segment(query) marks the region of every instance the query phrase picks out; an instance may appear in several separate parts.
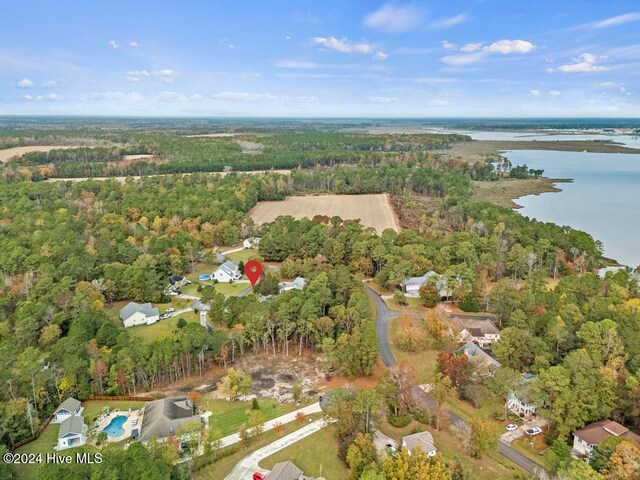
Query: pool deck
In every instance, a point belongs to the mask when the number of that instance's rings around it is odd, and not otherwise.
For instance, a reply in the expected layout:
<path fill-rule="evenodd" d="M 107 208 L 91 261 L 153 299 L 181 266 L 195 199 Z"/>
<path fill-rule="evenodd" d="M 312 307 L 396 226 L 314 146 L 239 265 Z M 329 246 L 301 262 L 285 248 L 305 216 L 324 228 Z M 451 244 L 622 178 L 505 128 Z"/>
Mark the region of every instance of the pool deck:
<path fill-rule="evenodd" d="M 100 420 L 97 429 L 99 431 L 103 431 L 110 423 L 113 419 L 119 416 L 128 417 L 122 426 L 124 433 L 117 437 L 108 436 L 107 440 L 110 442 L 117 442 L 131 438 L 132 429 L 134 420 L 137 420 L 137 426 L 139 430 L 141 429 L 143 414 L 142 409 L 126 410 L 118 410 L 114 409 L 110 413 Z"/>

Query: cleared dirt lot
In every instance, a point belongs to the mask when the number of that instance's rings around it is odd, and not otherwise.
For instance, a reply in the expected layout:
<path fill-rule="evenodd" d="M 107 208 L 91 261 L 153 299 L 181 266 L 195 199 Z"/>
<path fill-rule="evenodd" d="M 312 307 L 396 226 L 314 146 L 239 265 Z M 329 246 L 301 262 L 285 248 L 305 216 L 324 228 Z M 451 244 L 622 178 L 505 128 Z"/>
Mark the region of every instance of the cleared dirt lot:
<path fill-rule="evenodd" d="M 297 219 L 306 217 L 311 218 L 317 215 L 338 216 L 345 220 L 352 220 L 359 219 L 361 224 L 368 227 L 372 227 L 379 233 L 388 228 L 399 231 L 399 225 L 392 208 L 387 194 L 366 194 L 362 195 L 338 195 L 298 196 L 288 197 L 283 201 L 271 201 L 258 203 L 249 213 L 253 220 L 258 224 L 270 222 L 283 215 L 290 215 Z"/>
<path fill-rule="evenodd" d="M 54 149 L 61 149 L 80 148 L 84 147 L 79 145 L 77 146 L 32 146 L 16 147 L 4 149 L 0 149 L 0 162 L 4 163 L 16 156 L 21 156 L 27 153 L 34 152 L 47 152 Z"/>

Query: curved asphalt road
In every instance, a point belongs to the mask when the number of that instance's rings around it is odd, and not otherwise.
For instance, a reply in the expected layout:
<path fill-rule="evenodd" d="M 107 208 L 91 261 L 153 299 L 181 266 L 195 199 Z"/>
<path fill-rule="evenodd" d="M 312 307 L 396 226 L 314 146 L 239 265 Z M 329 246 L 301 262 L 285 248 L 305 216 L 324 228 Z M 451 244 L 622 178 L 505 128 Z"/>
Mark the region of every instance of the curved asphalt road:
<path fill-rule="evenodd" d="M 388 324 L 391 319 L 400 316 L 400 313 L 389 308 L 382 298 L 373 290 L 369 287 L 365 285 L 365 290 L 369 297 L 373 300 L 376 305 L 377 314 L 376 329 L 381 357 L 386 367 L 390 367 L 397 363 L 389 344 L 388 335 Z M 548 478 L 545 471 L 540 466 L 511 447 L 500 440 L 498 443 L 498 452 L 531 474 L 536 473 L 542 478 Z M 415 400 L 422 405 L 428 408 L 433 408 L 435 402 L 417 385 L 413 385 L 412 392 Z M 449 420 L 451 424 L 461 428 L 466 425 L 465 420 L 461 417 L 453 412 L 449 412 Z"/>

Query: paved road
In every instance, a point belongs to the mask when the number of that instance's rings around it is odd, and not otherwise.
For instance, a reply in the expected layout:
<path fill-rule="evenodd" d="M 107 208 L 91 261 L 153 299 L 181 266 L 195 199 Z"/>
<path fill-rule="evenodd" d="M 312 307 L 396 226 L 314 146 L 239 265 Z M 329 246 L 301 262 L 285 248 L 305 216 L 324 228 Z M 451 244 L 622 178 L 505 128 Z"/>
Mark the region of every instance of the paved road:
<path fill-rule="evenodd" d="M 318 402 L 281 416 L 264 423 L 263 426 L 263 430 L 266 431 L 273 429 L 276 424 L 279 423 L 283 425 L 291 422 L 297 419 L 296 416 L 301 412 L 307 416 L 316 413 L 321 412 L 320 404 Z M 241 440 L 238 432 L 237 433 L 221 438 L 222 445 L 220 446 L 225 447 L 237 443 Z"/>
<path fill-rule="evenodd" d="M 379 295 L 373 290 L 365 285 L 366 293 L 374 300 L 377 310 L 377 314 L 376 329 L 381 357 L 386 367 L 394 366 L 396 360 L 389 345 L 388 334 L 388 323 L 390 319 L 400 316 L 400 313 L 389 308 Z M 534 473 L 545 474 L 541 467 L 503 442 L 499 441 L 499 452 L 507 458 L 518 465 L 529 473 Z M 412 393 L 415 400 L 423 406 L 431 409 L 435 404 L 434 400 L 417 385 L 412 386 Z M 450 424 L 459 427 L 467 426 L 465 420 L 461 417 L 453 412 L 449 412 L 449 418 Z"/>
<path fill-rule="evenodd" d="M 322 429 L 327 425 L 323 419 L 319 419 L 295 431 L 252 453 L 242 459 L 225 478 L 225 480 L 246 480 L 252 478 L 253 473 L 257 471 L 265 473 L 269 471 L 259 467 L 259 462 L 263 459 L 285 448 Z"/>

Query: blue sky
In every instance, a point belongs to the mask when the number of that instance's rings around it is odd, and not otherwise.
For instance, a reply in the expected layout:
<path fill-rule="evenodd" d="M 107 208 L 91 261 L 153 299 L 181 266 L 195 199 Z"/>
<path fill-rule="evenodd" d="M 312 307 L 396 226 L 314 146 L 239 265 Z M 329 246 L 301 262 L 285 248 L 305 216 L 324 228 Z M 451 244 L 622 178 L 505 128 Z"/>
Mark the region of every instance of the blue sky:
<path fill-rule="evenodd" d="M 636 1 L 539 0 L 535 1 L 496 0 L 411 2 L 335 1 L 133 1 L 22 1 L 1 0 L 3 27 L 0 31 L 0 114 L 263 116 L 640 116 L 640 4 Z"/>

